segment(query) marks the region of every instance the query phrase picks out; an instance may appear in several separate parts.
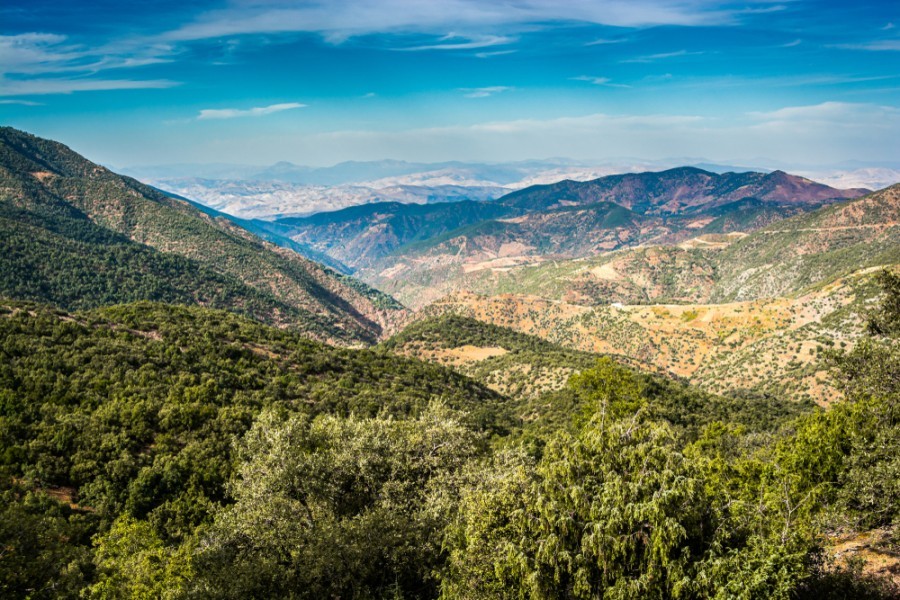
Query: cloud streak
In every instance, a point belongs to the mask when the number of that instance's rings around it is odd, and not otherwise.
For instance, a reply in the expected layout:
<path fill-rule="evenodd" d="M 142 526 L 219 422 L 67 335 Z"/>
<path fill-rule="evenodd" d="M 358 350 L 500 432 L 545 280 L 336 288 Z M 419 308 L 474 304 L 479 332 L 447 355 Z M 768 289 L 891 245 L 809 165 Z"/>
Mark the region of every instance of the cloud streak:
<path fill-rule="evenodd" d="M 573 77 L 572 80 L 586 82 L 597 86 L 601 86 L 619 88 L 629 88 L 632 86 L 612 82 L 611 78 L 582 75 L 582 76 Z"/>
<path fill-rule="evenodd" d="M 700 55 L 705 53 L 700 51 L 688 52 L 686 49 L 677 51 L 640 56 L 620 61 L 622 63 L 651 63 L 672 58 Z"/>
<path fill-rule="evenodd" d="M 520 0 L 514 3 L 498 3 L 479 0 L 444 0 L 440 2 L 424 2 L 417 0 L 313 0 L 302 5 L 275 0 L 240 2 L 228 8 L 199 15 L 194 21 L 167 33 L 163 38 L 174 41 L 200 40 L 239 35 L 296 32 L 313 32 L 322 34 L 330 41 L 339 43 L 351 37 L 375 33 L 400 32 L 434 33 L 452 31 L 476 31 L 501 27 L 514 29 L 537 24 L 578 22 L 623 27 L 645 27 L 665 25 L 696 26 L 732 24 L 749 12 L 745 9 L 733 9 L 733 3 L 720 0 L 577 0 L 561 3 L 556 0 Z M 766 9 L 772 2 L 757 0 Z"/>
<path fill-rule="evenodd" d="M 854 44 L 837 44 L 832 47 L 851 50 L 878 51 L 900 51 L 900 39 L 893 39 L 889 40 L 878 40 L 869 42 Z"/>
<path fill-rule="evenodd" d="M 512 90 L 514 88 L 507 86 L 488 86 L 490 87 L 472 88 L 462 88 L 461 91 L 465 92 L 465 98 L 484 98 Z"/>
<path fill-rule="evenodd" d="M 432 44 L 398 48 L 395 50 L 406 51 L 418 51 L 441 50 L 445 51 L 454 50 L 461 50 L 478 49 L 501 45 L 507 45 L 516 41 L 516 38 L 507 36 L 497 36 L 493 35 L 472 37 L 462 36 L 455 34 L 448 34 L 440 39 L 437 44 Z M 462 38 L 467 41 L 454 41 Z"/>
<path fill-rule="evenodd" d="M 115 79 L 80 79 L 58 78 L 44 78 L 40 79 L 18 80 L 0 80 L 0 96 L 16 96 L 62 94 L 68 94 L 76 92 L 149 89 L 163 89 L 170 88 L 180 85 L 179 82 L 165 79 L 147 80 Z"/>
<path fill-rule="evenodd" d="M 204 109 L 199 112 L 196 120 L 216 120 L 249 117 L 261 117 L 284 111 L 307 107 L 307 104 L 295 103 L 285 103 L 275 104 L 263 107 L 256 107 L 248 109 Z"/>

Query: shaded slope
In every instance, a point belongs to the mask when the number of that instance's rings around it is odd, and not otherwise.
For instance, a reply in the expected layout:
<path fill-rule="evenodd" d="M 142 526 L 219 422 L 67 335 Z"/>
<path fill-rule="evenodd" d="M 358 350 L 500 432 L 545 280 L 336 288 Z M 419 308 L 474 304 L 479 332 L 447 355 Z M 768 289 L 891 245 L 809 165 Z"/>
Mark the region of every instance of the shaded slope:
<path fill-rule="evenodd" d="M 452 230 L 489 219 L 521 213 L 522 211 L 494 204 L 468 201 L 441 203 L 423 205 L 391 202 L 362 205 L 303 218 L 288 218 L 276 220 L 273 224 L 282 234 L 353 266 L 369 264 L 407 244 L 441 235 Z"/>
<path fill-rule="evenodd" d="M 343 342 L 373 342 L 400 314 L 389 301 L 376 300 L 381 296 L 373 291 L 360 291 L 360 286 L 351 286 L 333 272 L 288 250 L 266 243 L 234 223 L 199 210 L 188 202 L 168 196 L 129 178 L 122 177 L 88 161 L 62 145 L 5 127 L 0 132 L 0 201 L 4 206 L 28 213 L 33 224 L 56 218 L 58 235 L 68 236 L 68 226 L 77 229 L 91 226 L 115 233 L 129 241 L 190 260 L 210 271 L 234 280 L 270 299 L 265 318 L 270 322 L 306 330 L 320 338 Z M 115 285 L 123 291 L 122 300 L 135 298 L 124 287 Z M 53 270 L 57 264 L 51 263 L 45 267 Z"/>

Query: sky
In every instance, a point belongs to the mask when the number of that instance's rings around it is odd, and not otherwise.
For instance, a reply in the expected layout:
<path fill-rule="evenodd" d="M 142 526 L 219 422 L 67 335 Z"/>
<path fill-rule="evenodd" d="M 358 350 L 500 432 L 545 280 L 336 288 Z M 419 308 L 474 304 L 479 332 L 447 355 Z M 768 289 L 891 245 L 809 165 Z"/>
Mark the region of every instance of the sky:
<path fill-rule="evenodd" d="M 453 160 L 500 162 L 558 157 L 598 161 L 629 157 L 650 160 L 689 156 L 730 163 L 766 160 L 813 166 L 855 161 L 863 165 L 900 161 L 900 1 L 720 0 L 235 0 L 82 1 L 6 0 L 0 6 L 0 123 L 64 142 L 97 162 L 117 166 L 220 162 L 264 165 L 284 160 L 318 167 L 348 160 L 396 159 L 425 162 Z"/>

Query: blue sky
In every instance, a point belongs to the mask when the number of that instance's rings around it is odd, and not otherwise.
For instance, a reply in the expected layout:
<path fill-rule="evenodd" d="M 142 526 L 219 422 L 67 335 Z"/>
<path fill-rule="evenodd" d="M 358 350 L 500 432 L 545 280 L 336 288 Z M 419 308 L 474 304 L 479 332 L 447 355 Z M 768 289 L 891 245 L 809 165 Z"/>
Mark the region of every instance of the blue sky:
<path fill-rule="evenodd" d="M 502 161 L 565 156 L 584 159 L 700 157 L 721 161 L 750 161 L 763 158 L 808 166 L 854 160 L 870 163 L 900 159 L 900 3 L 894 1 L 714 0 L 342 0 L 320 1 L 239 0 L 224 2 L 188 0 L 67 2 L 7 0 L 0 7 L 0 122 L 65 142 L 95 160 L 117 166 L 185 162 L 271 163 L 280 160 L 316 165 L 385 158 L 425 161 L 459 160 Z"/>

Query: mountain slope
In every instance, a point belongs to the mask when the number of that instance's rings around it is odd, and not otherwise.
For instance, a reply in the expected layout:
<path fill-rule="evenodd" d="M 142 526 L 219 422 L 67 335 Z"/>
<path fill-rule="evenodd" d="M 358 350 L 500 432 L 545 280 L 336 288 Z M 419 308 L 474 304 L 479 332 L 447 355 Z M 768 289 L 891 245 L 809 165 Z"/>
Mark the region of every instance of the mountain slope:
<path fill-rule="evenodd" d="M 870 190 L 840 190 L 780 171 L 765 174 L 755 172 L 718 174 L 691 167 L 681 167 L 664 171 L 609 176 L 586 182 L 564 181 L 554 184 L 533 187 L 514 192 L 497 200 L 501 204 L 534 210 L 546 209 L 558 206 L 590 204 L 607 201 L 616 203 L 643 214 L 679 214 L 717 206 L 750 197 L 772 204 L 801 205 L 820 204 L 829 200 L 859 197 Z"/>
<path fill-rule="evenodd" d="M 865 306 L 879 294 L 870 271 L 863 271 L 801 296 L 720 304 L 584 306 L 530 296 L 509 294 L 494 296 L 459 293 L 445 297 L 420 312 L 419 319 L 451 315 L 475 319 L 542 338 L 567 349 L 606 354 L 653 365 L 670 374 L 684 378 L 710 392 L 730 394 L 747 391 L 789 399 L 813 400 L 826 405 L 838 396 L 827 365 L 821 361 L 821 351 L 828 346 L 852 344 L 862 335 Z"/>
<path fill-rule="evenodd" d="M 827 282 L 859 269 L 900 263 L 900 183 L 858 199 L 826 207 L 810 213 L 775 223 L 750 235 L 730 246 L 717 257 L 717 283 L 710 296 L 713 301 L 740 300 L 788 294 L 822 282 Z"/>
<path fill-rule="evenodd" d="M 452 230 L 490 219 L 521 214 L 521 210 L 484 202 L 463 201 L 423 205 L 392 202 L 362 205 L 302 218 L 286 218 L 275 221 L 272 226 L 295 241 L 300 242 L 354 267 L 371 263 L 407 244 L 441 235 Z"/>
<path fill-rule="evenodd" d="M 492 389 L 513 398 L 530 398 L 563 388 L 571 375 L 594 366 L 598 358 L 595 354 L 567 349 L 539 338 L 487 323 L 451 314 L 415 322 L 379 345 L 392 353 L 446 366 L 475 379 Z"/>
<path fill-rule="evenodd" d="M 373 343 L 394 320 L 402 317 L 403 310 L 390 299 L 359 284 L 348 285 L 345 278 L 293 252 L 265 242 L 229 220 L 211 215 L 180 199 L 174 198 L 88 161 L 64 146 L 9 128 L 0 128 L 0 200 L 5 228 L 20 235 L 3 237 L 4 251 L 0 257 L 4 272 L 21 274 L 39 264 L 42 278 L 22 297 L 72 306 L 59 286 L 69 284 L 65 268 L 91 274 L 92 283 L 84 288 L 104 288 L 103 294 L 67 294 L 73 298 L 81 298 L 79 307 L 144 298 L 207 303 L 211 293 L 215 299 L 211 304 L 244 312 L 266 321 L 303 330 L 317 338 L 345 343 Z M 128 287 L 136 281 L 144 284 L 143 272 L 151 273 L 154 288 L 169 285 L 158 281 L 179 274 L 160 295 Z M 3 295 L 22 293 L 22 276 L 17 279 L 3 279 Z M 123 280 L 113 276 L 119 266 L 132 274 Z M 46 243 L 52 242 L 54 260 L 48 260 Z M 192 284 L 185 273 L 200 274 L 200 280 Z"/>
<path fill-rule="evenodd" d="M 679 237 L 664 233 L 655 237 L 660 245 L 646 245 L 574 259 L 550 256 L 508 257 L 503 261 L 482 259 L 480 263 L 448 255 L 430 267 L 417 254 L 380 274 L 360 273 L 371 282 L 419 307 L 419 299 L 435 300 L 442 295 L 465 289 L 483 295 L 523 294 L 588 306 L 621 303 L 627 304 L 727 302 L 758 299 L 799 293 L 811 287 L 825 284 L 860 269 L 900 263 L 900 185 L 867 196 L 784 219 L 795 209 L 763 206 L 757 200 L 742 200 L 710 211 L 716 219 L 692 232 L 697 236 L 679 242 Z M 774 222 L 748 234 L 731 231 L 747 225 L 749 221 L 755 223 Z M 584 239 L 584 234 L 575 234 L 573 238 Z M 704 233 L 725 230 L 732 233 Z"/>

